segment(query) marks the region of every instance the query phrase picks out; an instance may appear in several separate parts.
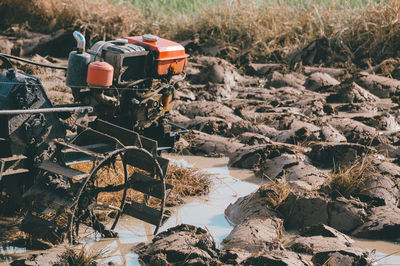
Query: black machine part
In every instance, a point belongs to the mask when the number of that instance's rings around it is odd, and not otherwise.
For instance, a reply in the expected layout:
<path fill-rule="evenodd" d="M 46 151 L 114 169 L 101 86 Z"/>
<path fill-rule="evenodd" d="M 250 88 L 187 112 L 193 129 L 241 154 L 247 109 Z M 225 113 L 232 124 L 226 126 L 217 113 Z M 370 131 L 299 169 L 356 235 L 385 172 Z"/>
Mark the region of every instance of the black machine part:
<path fill-rule="evenodd" d="M 118 39 L 120 40 L 106 42 L 102 41 L 96 42 L 88 52 L 93 55 L 93 61 L 102 60 L 110 64 L 114 67 L 114 83 L 118 86 L 124 86 L 137 80 L 145 78 L 149 76 L 149 69 L 148 69 L 150 57 L 148 56 L 149 52 L 142 47 L 137 45 L 127 43 L 127 40 L 123 39 Z"/>
<path fill-rule="evenodd" d="M 91 58 L 89 54 L 84 52 L 73 51 L 69 54 L 68 65 L 66 83 L 66 85 L 74 91 L 83 88 L 87 87 L 86 77 L 87 79 L 88 66 L 90 62 Z"/>
<path fill-rule="evenodd" d="M 66 131 L 57 114 L 52 104 L 48 98 L 44 89 L 38 78 L 17 71 L 13 67 L 0 73 L 0 137 L 4 140 L 1 151 L 1 157 L 23 154 L 30 158 L 40 154 L 47 149 L 47 144 L 51 139 L 65 136 Z M 40 112 L 35 109 L 43 109 L 44 108 L 51 112 Z M 8 61 L 4 63 L 8 66 Z"/>
<path fill-rule="evenodd" d="M 15 70 L 11 62 L 8 60 L 6 55 L 2 54 L 0 54 L 0 58 L 2 61 L 4 66 L 8 69 L 13 69 Z"/>

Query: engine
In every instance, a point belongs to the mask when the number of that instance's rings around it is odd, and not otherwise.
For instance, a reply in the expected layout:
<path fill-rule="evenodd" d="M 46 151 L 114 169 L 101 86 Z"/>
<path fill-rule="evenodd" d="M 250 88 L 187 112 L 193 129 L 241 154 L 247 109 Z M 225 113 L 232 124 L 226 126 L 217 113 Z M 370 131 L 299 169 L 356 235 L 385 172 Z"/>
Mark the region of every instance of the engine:
<path fill-rule="evenodd" d="M 94 114 L 100 118 L 137 132 L 158 141 L 160 146 L 171 146 L 174 138 L 171 134 L 171 126 L 164 118 L 175 89 L 172 77 L 183 73 L 187 63 L 187 55 L 183 46 L 175 42 L 152 35 L 148 35 L 129 37 L 112 41 L 100 41 L 96 43 L 86 52 L 84 51 L 85 41 L 80 33 L 75 32 L 74 35 L 78 42 L 77 51 L 70 52 L 67 75 L 67 84 L 72 90 L 75 101 L 94 107 Z"/>

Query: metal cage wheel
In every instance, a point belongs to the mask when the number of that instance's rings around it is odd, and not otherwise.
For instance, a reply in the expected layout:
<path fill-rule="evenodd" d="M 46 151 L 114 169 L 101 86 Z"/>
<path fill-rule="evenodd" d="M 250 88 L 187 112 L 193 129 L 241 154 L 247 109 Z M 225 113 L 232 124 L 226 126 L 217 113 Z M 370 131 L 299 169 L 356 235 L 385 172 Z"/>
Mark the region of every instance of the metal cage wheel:
<path fill-rule="evenodd" d="M 151 223 L 156 226 L 155 232 L 157 232 L 163 218 L 165 202 L 165 183 L 163 177 L 162 169 L 153 155 L 144 149 L 133 146 L 121 148 L 109 153 L 100 161 L 96 165 L 90 172 L 90 176 L 83 182 L 82 188 L 77 194 L 77 202 L 72 213 L 69 225 L 70 240 L 74 239 L 79 236 L 81 224 L 88 226 L 106 237 L 114 237 L 118 235 L 112 230 L 114 230 L 122 214 L 124 213 L 134 217 Z M 143 201 L 141 207 L 151 204 L 152 206 L 156 205 L 157 217 L 152 217 L 152 220 L 142 219 L 141 209 L 139 210 L 132 207 L 135 202 L 135 205 L 140 197 Z M 142 183 L 145 177 L 146 182 Z M 154 194 L 157 198 L 153 199 Z M 145 167 L 142 167 L 144 161 Z"/>

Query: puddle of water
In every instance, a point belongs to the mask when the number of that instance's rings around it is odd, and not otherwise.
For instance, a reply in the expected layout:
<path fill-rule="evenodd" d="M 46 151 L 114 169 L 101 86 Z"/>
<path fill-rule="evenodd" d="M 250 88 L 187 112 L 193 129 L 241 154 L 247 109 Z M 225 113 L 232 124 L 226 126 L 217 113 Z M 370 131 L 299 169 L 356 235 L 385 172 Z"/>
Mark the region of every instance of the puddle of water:
<path fill-rule="evenodd" d="M 100 265 L 105 265 L 111 262 L 115 265 L 140 265 L 138 259 L 138 255 L 133 252 L 132 250 L 135 245 L 140 242 L 145 241 L 145 240 L 137 240 L 140 238 L 129 239 L 129 243 L 125 243 L 118 238 L 116 239 L 106 239 L 90 243 L 88 245 L 91 250 L 105 250 L 105 258 L 99 261 Z"/>
<path fill-rule="evenodd" d="M 397 243 L 375 240 L 370 240 L 353 238 L 355 241 L 354 245 L 363 248 L 370 250 L 375 250 L 376 262 L 374 265 L 400 265 L 400 245 Z"/>
<path fill-rule="evenodd" d="M 23 254 L 27 252 L 26 248 L 22 248 L 13 246 L 3 245 L 4 246 L 0 247 L 0 265 L 8 265 L 13 261 L 13 257 L 17 256 L 15 255 Z"/>
<path fill-rule="evenodd" d="M 18 247 L 12 246 L 8 246 L 6 245 L 1 248 L 1 254 L 4 255 L 8 255 L 24 253 L 28 250 L 25 248 Z"/>
<path fill-rule="evenodd" d="M 185 167 L 194 167 L 208 171 L 208 169 L 221 169 L 219 173 L 224 175 L 228 175 L 237 179 L 240 180 L 259 185 L 267 183 L 268 180 L 256 177 L 252 171 L 247 169 L 233 168 L 229 167 L 227 173 L 226 171 L 229 161 L 229 157 L 214 158 L 199 156 L 189 156 L 173 155 L 167 154 L 166 158 L 180 166 Z M 216 171 L 218 175 L 218 170 Z"/>
<path fill-rule="evenodd" d="M 390 253 L 388 254 L 383 253 L 379 251 L 377 251 L 375 252 L 376 262 L 372 264 L 377 266 L 396 265 L 400 265 L 400 256 L 395 255 Z"/>
<path fill-rule="evenodd" d="M 240 197 L 245 196 L 258 189 L 258 185 L 240 180 L 241 179 L 249 180 L 250 179 L 255 179 L 254 174 L 248 170 L 233 171 L 227 167 L 228 158 L 207 158 L 195 156 L 188 156 L 183 159 L 198 168 L 202 168 L 204 171 L 213 175 L 213 181 L 211 191 L 207 196 L 196 198 L 178 209 L 174 214 L 160 229 L 165 230 L 176 225 L 183 223 L 189 224 L 201 227 L 206 227 L 214 237 L 218 244 L 231 232 L 232 227 L 225 218 L 224 213 L 225 208 L 231 203 L 235 202 Z M 237 179 L 231 176 L 234 175 L 241 178 Z M 173 157 L 168 158 L 173 159 Z"/>
<path fill-rule="evenodd" d="M 8 243 L 4 243 L 0 245 L 0 265 L 8 265 L 13 259 L 15 257 L 21 254 L 23 254 L 27 252 L 26 248 L 23 248 L 15 246 L 9 245 Z M 15 218 L 7 217 L 0 217 L 0 234 L 2 237 L 0 243 L 3 241 L 6 241 L 3 234 L 8 234 L 6 235 L 12 236 L 12 232 L 16 232 L 17 230 L 16 224 L 16 220 Z M 14 243 L 14 245 L 20 245 L 15 243 Z"/>

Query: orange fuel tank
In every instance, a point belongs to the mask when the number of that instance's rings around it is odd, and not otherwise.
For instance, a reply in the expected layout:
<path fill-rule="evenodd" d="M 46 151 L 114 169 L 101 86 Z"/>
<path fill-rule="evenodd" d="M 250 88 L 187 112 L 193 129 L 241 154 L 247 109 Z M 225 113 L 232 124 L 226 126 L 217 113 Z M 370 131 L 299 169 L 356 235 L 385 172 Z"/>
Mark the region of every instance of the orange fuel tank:
<path fill-rule="evenodd" d="M 144 47 L 146 50 L 150 50 L 154 54 L 156 62 L 154 71 L 160 76 L 171 74 L 178 74 L 182 73 L 187 64 L 188 54 L 185 53 L 185 48 L 178 43 L 152 35 L 144 35 L 142 36 L 126 37 L 129 43 L 130 43 Z"/>
<path fill-rule="evenodd" d="M 88 67 L 87 82 L 89 86 L 89 87 L 100 88 L 107 88 L 111 86 L 113 81 L 113 76 L 114 68 L 109 63 L 105 62 L 91 62 Z"/>

